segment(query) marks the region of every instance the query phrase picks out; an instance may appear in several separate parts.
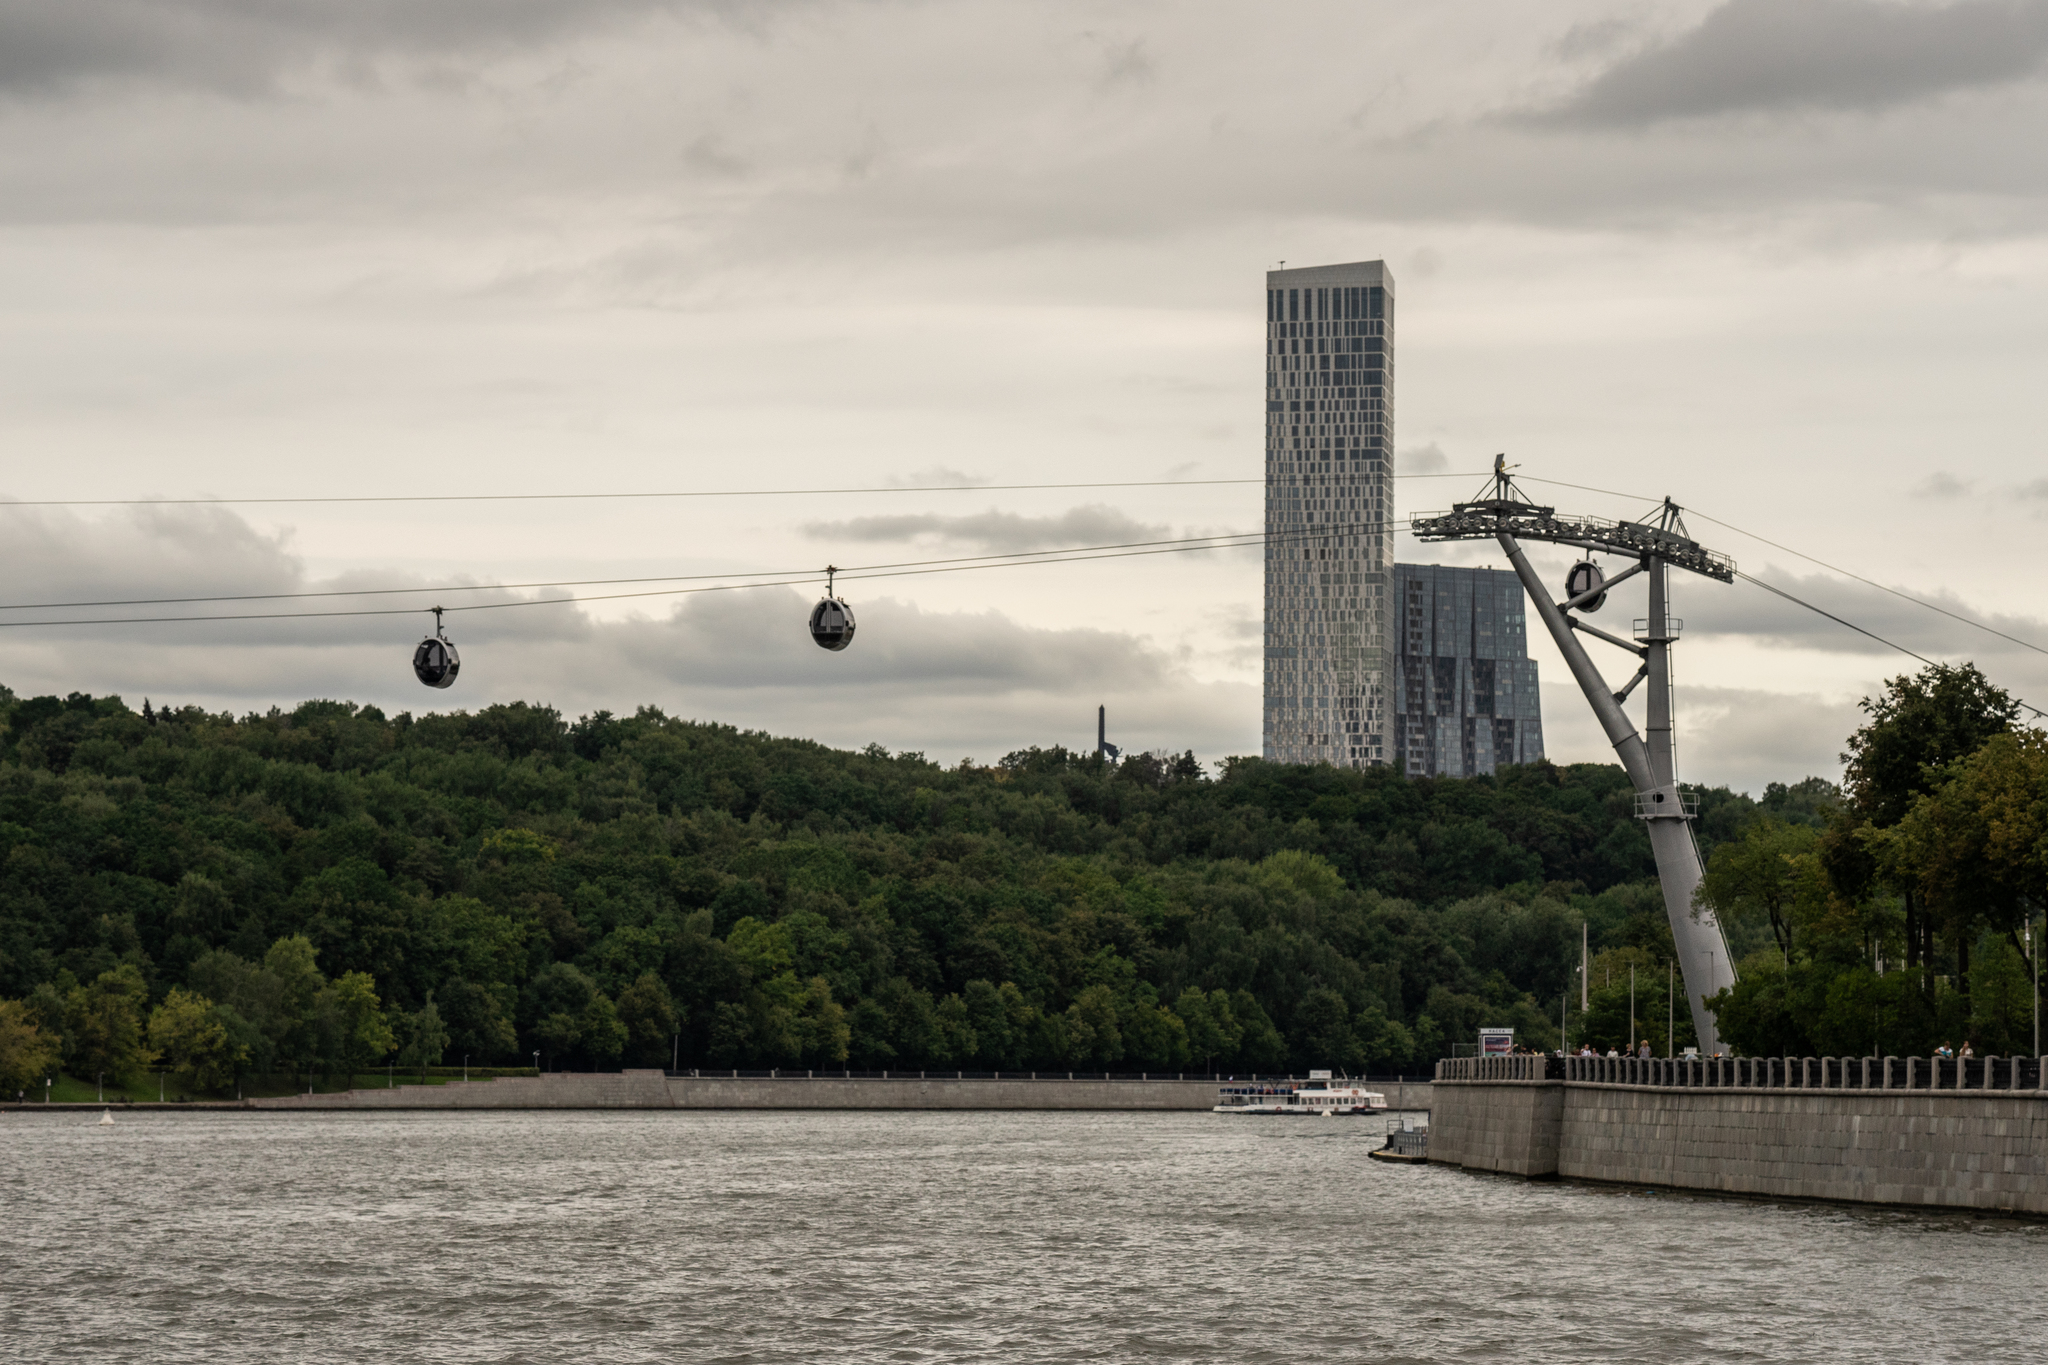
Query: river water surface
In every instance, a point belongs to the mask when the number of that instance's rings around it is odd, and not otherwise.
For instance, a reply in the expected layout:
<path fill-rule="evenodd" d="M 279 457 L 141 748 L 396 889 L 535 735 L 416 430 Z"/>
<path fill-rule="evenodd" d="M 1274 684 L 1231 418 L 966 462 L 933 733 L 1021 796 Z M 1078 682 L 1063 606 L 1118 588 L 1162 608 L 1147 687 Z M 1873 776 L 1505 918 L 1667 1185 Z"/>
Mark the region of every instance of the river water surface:
<path fill-rule="evenodd" d="M 1590 1361 L 2036 1361 L 2048 1359 L 2048 1225 L 1999 1219 L 1769 1204 L 1519 1180 L 1367 1161 L 1377 1133 L 1347 1121 L 1230 1119 L 1205 1114 L 584 1112 L 363 1114 L 129 1113 L 104 1129 L 83 1113 L 0 1116 L 0 1349 L 9 1359 L 115 1361 Z"/>

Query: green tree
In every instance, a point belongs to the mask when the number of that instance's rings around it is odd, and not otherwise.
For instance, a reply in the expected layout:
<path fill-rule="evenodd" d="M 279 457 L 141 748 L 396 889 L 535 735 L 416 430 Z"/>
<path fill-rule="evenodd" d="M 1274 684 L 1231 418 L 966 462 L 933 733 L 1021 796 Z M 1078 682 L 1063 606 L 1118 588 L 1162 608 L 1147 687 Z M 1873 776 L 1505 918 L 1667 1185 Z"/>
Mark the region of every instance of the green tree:
<path fill-rule="evenodd" d="M 1002 989 L 986 980 L 975 980 L 967 983 L 962 993 L 966 1021 L 978 1041 L 978 1058 L 994 1069 L 1014 1069 L 1018 1064 L 1020 1050 L 1010 1011 Z M 1011 994 L 1017 995 L 1014 983 L 1004 982 Z"/>
<path fill-rule="evenodd" d="M 348 972 L 341 975 L 316 997 L 315 1012 L 323 1022 L 323 1032 L 328 1042 L 327 1053 L 344 1074 L 353 1076 L 356 1072 L 381 1063 L 396 1047 L 392 1028 L 382 1008 L 373 977 L 363 972 Z"/>
<path fill-rule="evenodd" d="M 402 1065 L 424 1069 L 440 1064 L 446 1052 L 451 1037 L 431 991 L 419 1011 L 399 1015 L 393 1022 L 392 1032 L 402 1040 L 396 1061 Z"/>
<path fill-rule="evenodd" d="M 1938 924 L 1956 956 L 1958 988 L 1966 1001 L 1970 995 L 1971 951 L 1983 928 L 2001 936 L 2028 962 L 2018 931 L 2032 907 L 2048 904 L 2048 735 L 2036 729 L 1994 734 L 1974 752 L 1949 764 L 1891 828 L 1874 832 L 1867 840 L 1890 879 L 1917 894 L 1930 924 Z"/>
<path fill-rule="evenodd" d="M 265 1027 L 277 1059 L 303 1065 L 310 1071 L 322 1060 L 332 1039 L 324 1034 L 320 999 L 328 984 L 316 965 L 317 951 L 309 939 L 300 934 L 277 939 L 266 953 L 262 967 L 263 977 L 251 984 L 262 996 L 262 1013 L 256 1022 Z"/>
<path fill-rule="evenodd" d="M 231 1032 L 214 1003 L 195 993 L 174 987 L 150 1016 L 148 1030 L 150 1045 L 159 1052 L 170 1070 L 188 1086 L 204 1091 L 218 1090 L 232 1083 L 240 1068 L 249 1060 L 248 1047 Z"/>
<path fill-rule="evenodd" d="M 1256 1070 L 1267 1070 L 1283 1065 L 1286 1058 L 1286 1043 L 1280 1032 L 1249 990 L 1239 989 L 1231 993 L 1230 999 L 1233 1016 L 1243 1024 L 1238 1060 L 1240 1064 Z"/>
<path fill-rule="evenodd" d="M 1696 902 L 1709 906 L 1724 924 L 1734 927 L 1750 921 L 1767 924 L 1784 963 L 1794 961 L 1795 941 L 1800 923 L 1811 919 L 1825 907 L 1826 879 L 1818 858 L 1819 830 L 1807 825 L 1787 825 L 1767 816 L 1759 816 L 1740 840 L 1721 844 L 1714 851 L 1695 896 Z"/>
<path fill-rule="evenodd" d="M 1067 1058 L 1070 1062 L 1101 1065 L 1121 1060 L 1124 1055 L 1124 1040 L 1119 1024 L 1119 1012 L 1114 994 L 1107 985 L 1096 985 L 1080 993 L 1066 1011 Z"/>
<path fill-rule="evenodd" d="M 656 973 L 650 970 L 644 972 L 619 995 L 616 1004 L 619 1019 L 626 1029 L 630 1054 L 642 1065 L 665 1064 L 670 1060 L 672 1039 L 677 1027 L 677 1016 L 672 997 L 666 985 Z"/>
<path fill-rule="evenodd" d="M 126 964 L 100 975 L 90 986 L 75 987 L 66 999 L 66 1032 L 71 1041 L 71 1062 L 86 1076 L 121 1076 L 146 1067 L 155 1059 L 146 1039 L 143 1013 L 149 991 L 139 969 L 132 964 Z"/>
<path fill-rule="evenodd" d="M 822 976 L 814 976 L 805 983 L 794 1014 L 800 1060 L 821 1067 L 842 1066 L 848 1060 L 851 1038 L 851 1029 L 844 1008 L 834 1000 L 829 982 Z M 959 997 L 948 997 L 957 1003 Z"/>
<path fill-rule="evenodd" d="M 1213 1070 L 1218 1060 L 1236 1057 L 1243 1040 L 1245 1027 L 1237 1021 L 1226 992 L 1219 990 L 1206 993 L 1195 987 L 1187 987 L 1172 1007 L 1184 1023 L 1190 1057 L 1200 1060 L 1204 1070 Z"/>
<path fill-rule="evenodd" d="M 1128 1060 L 1137 1064 L 1142 1070 L 1176 1071 L 1186 1065 L 1190 1051 L 1188 1031 L 1180 1016 L 1142 996 L 1135 1000 L 1122 1023 L 1122 1031 Z"/>
<path fill-rule="evenodd" d="M 0 1095 L 14 1095 L 42 1087 L 44 1080 L 54 1075 L 60 1052 L 58 1041 L 39 1028 L 25 1001 L 0 999 Z"/>
<path fill-rule="evenodd" d="M 1948 766 L 1975 753 L 1990 737 L 2008 732 L 2019 712 L 2018 702 L 1988 681 L 1973 665 L 1934 665 L 1913 676 L 1893 677 L 1880 695 L 1860 703 L 1871 719 L 1848 740 L 1844 788 L 1852 821 L 1873 831 L 1886 831 L 1905 819 L 1916 800 L 1939 785 Z M 1939 916 L 1927 913 L 1909 879 L 1904 891 L 1905 965 L 1922 969 L 1924 992 L 1931 1001 L 1934 994 L 1934 963 Z M 1831 859 L 1830 870 L 1838 875 L 1853 875 L 1861 866 L 1854 858 Z M 1850 901 L 1862 899 L 1870 888 L 1853 883 L 1836 887 Z M 1968 936 L 1956 937 L 1964 955 Z M 1957 975 L 1967 979 L 1967 963 Z"/>
<path fill-rule="evenodd" d="M 1293 1028 L 1294 1053 L 1301 1065 L 1310 1067 L 1351 1068 L 1362 1062 L 1362 1053 L 1351 1027 L 1351 1012 L 1341 995 L 1325 986 L 1316 986 L 1307 992 L 1296 1011 Z"/>

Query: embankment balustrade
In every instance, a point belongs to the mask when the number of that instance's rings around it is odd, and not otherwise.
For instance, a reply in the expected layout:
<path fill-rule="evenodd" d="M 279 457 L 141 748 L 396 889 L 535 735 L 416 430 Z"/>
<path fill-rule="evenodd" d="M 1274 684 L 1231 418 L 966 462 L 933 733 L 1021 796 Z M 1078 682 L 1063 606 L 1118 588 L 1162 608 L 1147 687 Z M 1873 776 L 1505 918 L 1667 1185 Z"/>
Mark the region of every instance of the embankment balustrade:
<path fill-rule="evenodd" d="M 1553 1057 L 1526 1055 L 1449 1059 L 1436 1064 L 1436 1081 L 1564 1081 L 1575 1084 L 1680 1089 L 2002 1092 L 2042 1090 L 2045 1057 L 1923 1058 L 1878 1057 L 1656 1058 L 1622 1057 Z"/>

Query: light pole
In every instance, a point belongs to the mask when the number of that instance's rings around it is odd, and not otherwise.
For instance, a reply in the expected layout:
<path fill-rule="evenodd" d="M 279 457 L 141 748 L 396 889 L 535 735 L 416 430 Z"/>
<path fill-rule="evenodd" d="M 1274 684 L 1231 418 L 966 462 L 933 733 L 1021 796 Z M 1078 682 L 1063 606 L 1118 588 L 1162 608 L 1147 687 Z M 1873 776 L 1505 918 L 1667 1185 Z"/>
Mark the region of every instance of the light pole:
<path fill-rule="evenodd" d="M 2026 928 L 2029 951 L 2034 970 L 2033 995 L 2033 1051 L 2037 1059 L 2040 1055 L 2040 974 L 2039 953 L 2032 943 L 2031 929 L 2032 920 L 2030 915 Z M 2048 925 L 2044 925 L 2044 937 L 2048 937 Z"/>
<path fill-rule="evenodd" d="M 1634 1037 L 1636 1030 L 1635 968 L 1633 962 L 1630 966 L 1630 1008 L 1629 1051 L 1630 1055 L 1635 1055 L 1637 1048 L 1637 1041 Z"/>
<path fill-rule="evenodd" d="M 672 1061 L 671 1072 L 679 1070 L 679 1030 L 674 1033 L 672 1040 Z"/>
<path fill-rule="evenodd" d="M 467 1084 L 467 1074 L 469 1059 L 469 1054 L 465 1054 L 463 1065 L 464 1070 L 463 1079 Z"/>
<path fill-rule="evenodd" d="M 1675 1005 L 1674 964 L 1667 963 L 1667 1058 L 1675 1058 Z"/>
<path fill-rule="evenodd" d="M 540 1064 L 541 1054 L 540 1050 L 535 1050 L 533 1053 L 537 1077 L 540 1073 Z"/>
<path fill-rule="evenodd" d="M 1715 966 L 1713 953 L 1710 949 L 1708 953 L 1708 998 L 1712 998 L 1715 991 L 1715 981 L 1714 970 Z M 1715 1035 L 1718 1041 L 1718 1028 Z M 1717 1049 L 1715 1055 L 1719 1055 Z"/>
<path fill-rule="evenodd" d="M 103 1084 L 104 1072 L 102 1071 L 96 1074 L 96 1083 L 98 1102 L 104 1102 L 104 1088 Z"/>

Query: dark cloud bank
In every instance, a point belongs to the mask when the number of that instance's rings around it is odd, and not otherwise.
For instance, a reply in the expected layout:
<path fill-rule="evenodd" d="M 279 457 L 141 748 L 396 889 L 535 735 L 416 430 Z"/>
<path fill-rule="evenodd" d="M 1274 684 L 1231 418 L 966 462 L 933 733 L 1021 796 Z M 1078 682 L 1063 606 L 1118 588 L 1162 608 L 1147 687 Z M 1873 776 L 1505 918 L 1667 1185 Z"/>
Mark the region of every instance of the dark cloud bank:
<path fill-rule="evenodd" d="M 1544 122 L 1598 126 L 1630 126 L 1669 119 L 1796 109 L 1879 110 L 1946 93 L 2018 80 L 2037 72 L 2048 55 L 2048 3 L 2043 0 L 1963 0 L 1947 5 L 1902 4 L 1886 0 L 1729 0 L 1693 29 L 1666 45 L 1636 54 L 1607 69 L 1569 102 L 1544 116 Z"/>

